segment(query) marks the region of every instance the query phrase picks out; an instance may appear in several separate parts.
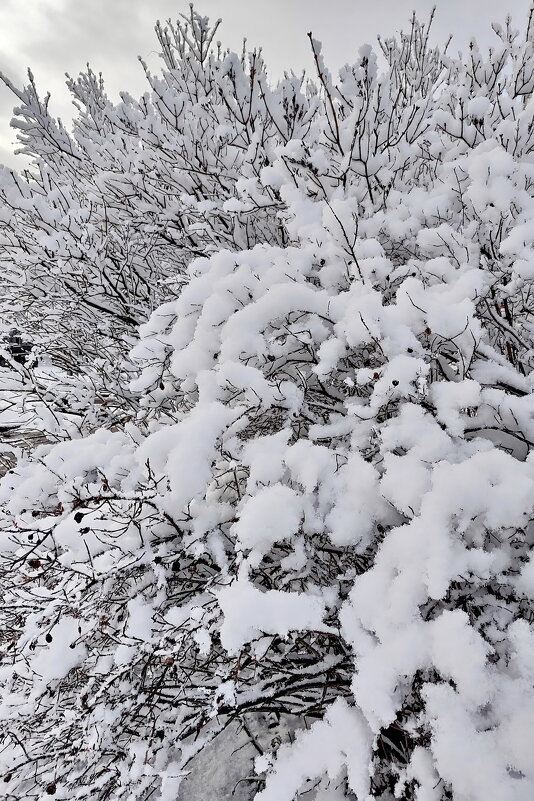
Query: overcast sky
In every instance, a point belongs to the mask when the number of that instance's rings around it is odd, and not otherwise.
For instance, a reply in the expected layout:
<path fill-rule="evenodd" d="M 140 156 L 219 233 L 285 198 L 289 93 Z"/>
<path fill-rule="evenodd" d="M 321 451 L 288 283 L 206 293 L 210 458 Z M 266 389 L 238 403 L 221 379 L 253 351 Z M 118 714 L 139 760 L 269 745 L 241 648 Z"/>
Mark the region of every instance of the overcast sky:
<path fill-rule="evenodd" d="M 103 73 L 112 100 L 122 88 L 135 95 L 145 90 L 144 74 L 136 57 L 141 54 L 154 67 L 157 62 L 154 22 L 174 18 L 188 9 L 188 3 L 178 0 L 0 0 L 0 69 L 19 85 L 24 81 L 27 67 L 32 67 L 40 91 L 52 93 L 51 110 L 66 121 L 70 119 L 71 105 L 64 83 L 64 72 L 76 75 L 89 62 L 95 71 Z M 494 38 L 490 26 L 491 21 L 502 22 L 507 12 L 511 13 L 516 27 L 525 27 L 530 0 L 200 0 L 195 5 L 198 11 L 213 18 L 223 17 L 219 38 L 227 46 L 240 51 L 243 36 L 247 37 L 250 47 L 261 45 L 273 77 L 290 67 L 297 71 L 311 66 L 306 32 L 310 30 L 322 41 L 328 65 L 334 70 L 353 60 L 362 43 L 375 43 L 377 34 L 388 36 L 407 24 L 414 8 L 421 18 L 427 18 L 433 5 L 438 5 L 433 36 L 435 42 L 444 41 L 450 32 L 454 37 L 454 50 L 465 49 L 468 39 L 473 35 L 486 46 Z M 15 103 L 11 93 L 2 86 L 0 90 L 0 161 L 15 166 L 19 161 L 12 156 L 14 133 L 8 126 Z"/>

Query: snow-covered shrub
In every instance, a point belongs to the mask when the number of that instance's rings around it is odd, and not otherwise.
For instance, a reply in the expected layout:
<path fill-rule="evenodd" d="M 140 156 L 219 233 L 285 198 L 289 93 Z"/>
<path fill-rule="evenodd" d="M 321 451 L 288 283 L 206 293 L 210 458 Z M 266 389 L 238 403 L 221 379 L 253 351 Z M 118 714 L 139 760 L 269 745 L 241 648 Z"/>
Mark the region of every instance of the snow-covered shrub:
<path fill-rule="evenodd" d="M 261 242 L 284 244 L 288 236 L 277 214 L 279 202 L 277 190 L 257 188 L 259 172 L 269 162 L 275 145 L 306 132 L 318 108 L 317 97 L 307 97 L 301 80 L 287 77 L 272 93 L 267 86 L 264 64 L 259 53 L 237 55 L 211 47 L 217 28 L 191 11 L 189 19 L 156 29 L 164 70 L 158 77 L 145 68 L 150 91 L 137 101 L 125 92 L 116 106 L 106 96 L 103 80 L 91 70 L 66 82 L 79 112 L 71 133 L 48 113 L 48 97 L 40 98 L 31 71 L 28 86 L 18 90 L 6 76 L 0 76 L 20 100 L 13 121 L 23 153 L 31 159 L 32 167 L 21 174 L 0 167 L 0 260 L 2 267 L 3 322 L 24 329 L 40 349 L 43 365 L 54 372 L 25 377 L 25 388 L 39 404 L 47 393 L 53 413 L 58 420 L 54 433 L 65 437 L 75 429 L 90 433 L 103 419 L 93 413 L 94 402 L 104 399 L 110 426 L 123 418 L 123 408 L 129 405 L 127 366 L 123 362 L 140 325 L 165 298 L 174 295 L 190 258 L 226 248 L 239 250 Z M 65 376 L 82 376 L 80 392 L 69 408 L 78 414 L 65 417 Z"/>
<path fill-rule="evenodd" d="M 473 43 L 465 62 L 428 47 L 428 29 L 415 21 L 407 35 L 381 43 L 388 68 L 380 73 L 374 52 L 366 46 L 334 83 L 312 38 L 319 88 L 286 79 L 280 86 L 244 93 L 244 62 L 229 54 L 217 97 L 236 119 L 251 106 L 278 131 L 269 136 L 251 124 L 251 148 L 259 151 L 250 174 L 220 189 L 213 207 L 196 198 L 192 216 L 206 211 L 206 225 L 191 223 L 200 238 L 178 295 L 154 310 L 130 356 L 138 371 L 127 392 L 137 401 L 129 420 L 78 439 L 40 447 L 1 481 L 3 626 L 1 762 L 7 798 L 175 799 L 196 757 L 217 746 L 219 734 L 240 722 L 256 754 L 254 775 L 246 765 L 238 791 L 262 801 L 400 798 L 412 801 L 528 801 L 534 796 L 534 764 L 529 743 L 534 703 L 534 540 L 533 259 L 534 177 L 532 160 L 534 49 L 509 28 L 496 28 L 498 45 L 486 55 Z M 160 33 L 172 79 L 192 87 L 207 58 L 207 48 L 176 64 L 170 33 Z M 292 128 L 278 120 L 293 86 Z M 224 243 L 225 219 L 246 236 Z M 206 788 L 206 798 L 232 797 L 232 788 Z M 221 109 L 205 93 L 207 116 Z M 176 199 L 186 216 L 193 200 Z M 167 161 L 164 148 L 153 165 Z"/>

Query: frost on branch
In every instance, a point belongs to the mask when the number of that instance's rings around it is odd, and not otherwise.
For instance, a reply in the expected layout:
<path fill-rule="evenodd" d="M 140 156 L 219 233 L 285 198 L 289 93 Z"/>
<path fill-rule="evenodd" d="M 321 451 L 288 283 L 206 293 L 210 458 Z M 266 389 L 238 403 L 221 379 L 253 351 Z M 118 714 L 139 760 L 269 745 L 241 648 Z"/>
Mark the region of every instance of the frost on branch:
<path fill-rule="evenodd" d="M 534 51 L 510 26 L 496 28 L 497 44 L 486 54 L 473 43 L 462 60 L 429 48 L 427 27 L 414 20 L 408 35 L 380 42 L 388 67 L 383 73 L 368 46 L 334 80 L 324 65 L 318 41 L 311 39 L 318 74 L 315 85 L 291 76 L 270 87 L 260 57 L 215 51 L 207 21 L 193 12 L 188 22 L 157 29 L 166 68 L 161 78 L 149 74 L 150 94 L 112 107 L 90 74 L 71 86 L 92 93 L 75 127 L 75 139 L 46 122 L 54 147 L 35 144 L 35 124 L 21 130 L 41 172 L 55 168 L 70 182 L 76 154 L 93 172 L 79 190 L 81 215 L 118 206 L 108 229 L 102 216 L 95 237 L 123 237 L 125 250 L 146 269 L 149 251 L 163 270 L 137 295 L 131 273 L 123 273 L 125 292 L 79 313 L 92 321 L 78 332 L 82 362 L 91 353 L 87 331 L 102 337 L 123 374 L 102 369 L 98 386 L 116 410 L 128 399 L 128 415 L 73 427 L 65 411 L 60 435 L 20 459 L 0 484 L 2 508 L 3 659 L 0 761 L 8 800 L 44 797 L 115 799 L 236 798 L 272 801 L 398 798 L 408 801 L 529 801 L 534 795 L 530 729 L 534 706 L 534 527 L 532 284 Z M 49 241 L 35 240 L 21 297 L 45 280 L 31 266 L 49 254 Z M 57 279 L 50 315 L 72 301 L 66 267 Z M 119 309 L 142 320 L 134 346 L 134 322 L 95 333 Z M 14 176 L 27 200 L 16 213 L 34 218 L 38 189 Z M 242 770 L 232 785 L 214 781 L 212 764 Z M 102 283 L 87 279 L 99 299 L 108 267 L 92 254 L 85 269 L 101 270 Z M 34 329 L 44 337 L 49 318 L 45 308 Z M 66 377 L 58 367 L 48 380 L 57 387 Z M 3 258 L 13 266 L 15 256 L 6 243 Z M 155 309 L 160 286 L 168 297 Z"/>

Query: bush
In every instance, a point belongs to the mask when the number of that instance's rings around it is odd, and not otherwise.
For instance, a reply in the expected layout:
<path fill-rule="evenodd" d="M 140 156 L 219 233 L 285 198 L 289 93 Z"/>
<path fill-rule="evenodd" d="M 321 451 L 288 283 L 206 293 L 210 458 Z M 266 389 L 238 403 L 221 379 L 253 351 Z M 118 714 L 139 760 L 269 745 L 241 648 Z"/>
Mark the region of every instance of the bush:
<path fill-rule="evenodd" d="M 83 364 L 87 330 L 98 331 L 99 320 L 122 316 L 109 362 L 122 358 L 139 318 L 148 316 L 157 281 L 136 282 L 153 253 L 170 296 L 142 323 L 125 372 L 138 371 L 130 386 L 108 391 L 120 408 L 121 391 L 130 399 L 129 418 L 33 451 L 2 480 L 3 688 L 1 753 L 7 799 L 38 799 L 45 792 L 69 799 L 175 799 L 184 776 L 206 752 L 225 759 L 224 736 L 238 722 L 256 757 L 253 772 L 245 749 L 242 780 L 232 789 L 205 785 L 203 793 L 266 800 L 372 798 L 436 801 L 484 798 L 525 801 L 534 793 L 534 772 L 529 735 L 534 706 L 533 409 L 532 382 L 533 244 L 534 46 L 507 26 L 495 28 L 498 44 L 485 55 L 472 43 L 467 59 L 455 59 L 429 46 L 429 28 L 414 20 L 408 33 L 380 43 L 388 68 L 379 73 L 376 54 L 367 46 L 333 81 L 311 36 L 318 82 L 289 77 L 269 87 L 260 55 L 211 52 L 214 30 L 192 10 L 188 22 L 157 29 L 166 67 L 161 79 L 149 75 L 152 95 L 112 107 L 89 74 L 70 86 L 90 93 L 72 137 L 42 114 L 50 145 L 36 145 L 32 126 L 22 132 L 43 176 L 51 165 L 73 185 L 79 158 L 88 174 L 76 201 L 85 232 L 99 213 L 98 242 L 108 241 L 103 210 L 121 206 L 112 218 L 113 236 L 122 240 L 112 299 L 103 302 L 106 268 L 89 246 L 87 286 L 99 307 L 79 308 L 88 328 L 79 333 Z M 72 301 L 69 272 L 58 276 L 58 309 Z M 35 219 L 34 175 L 22 192 L 34 193 L 26 213 Z M 44 280 L 26 264 L 31 277 L 20 293 Z M 34 265 L 50 244 L 35 240 Z M 24 95 L 23 119 L 29 118 L 31 88 Z M 26 229 L 19 217 L 9 223 L 18 234 Z"/>

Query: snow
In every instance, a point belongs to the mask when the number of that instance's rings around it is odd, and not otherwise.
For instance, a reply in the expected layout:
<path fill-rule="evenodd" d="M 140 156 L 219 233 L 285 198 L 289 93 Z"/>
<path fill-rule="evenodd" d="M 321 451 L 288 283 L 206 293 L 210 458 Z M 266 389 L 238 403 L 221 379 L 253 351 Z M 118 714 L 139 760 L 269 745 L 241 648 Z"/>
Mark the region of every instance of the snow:
<path fill-rule="evenodd" d="M 280 748 L 273 772 L 269 776 L 265 790 L 256 795 L 257 801 L 291 801 L 306 779 L 326 773 L 332 780 L 339 776 L 343 766 L 347 766 L 349 787 L 364 801 L 371 801 L 367 765 L 372 743 L 372 736 L 365 722 L 355 709 L 351 709 L 345 701 L 339 699 L 330 706 L 324 720 L 317 722 L 307 731 L 298 733 L 295 745 Z"/>
<path fill-rule="evenodd" d="M 78 639 L 78 625 L 75 619 L 66 617 L 59 620 L 49 631 L 51 642 L 40 646 L 31 662 L 31 668 L 40 678 L 44 686 L 55 680 L 62 679 L 73 669 L 82 664 L 87 654 L 86 647 L 81 643 L 72 648 L 69 646 Z"/>
<path fill-rule="evenodd" d="M 254 549 L 262 553 L 268 552 L 273 545 L 278 541 L 289 538 L 298 531 L 302 514 L 302 500 L 295 491 L 288 487 L 278 483 L 259 490 L 244 506 L 238 522 L 234 524 L 233 531 L 239 543 L 246 549 Z"/>
<path fill-rule="evenodd" d="M 237 654 L 242 647 L 262 634 L 276 634 L 282 637 L 287 637 L 290 631 L 329 631 L 322 622 L 325 614 L 325 602 L 319 597 L 310 597 L 303 593 L 274 590 L 261 591 L 254 587 L 246 577 L 240 578 L 217 592 L 217 600 L 224 617 L 220 631 L 222 645 L 231 654 Z"/>

